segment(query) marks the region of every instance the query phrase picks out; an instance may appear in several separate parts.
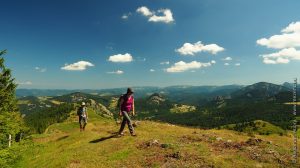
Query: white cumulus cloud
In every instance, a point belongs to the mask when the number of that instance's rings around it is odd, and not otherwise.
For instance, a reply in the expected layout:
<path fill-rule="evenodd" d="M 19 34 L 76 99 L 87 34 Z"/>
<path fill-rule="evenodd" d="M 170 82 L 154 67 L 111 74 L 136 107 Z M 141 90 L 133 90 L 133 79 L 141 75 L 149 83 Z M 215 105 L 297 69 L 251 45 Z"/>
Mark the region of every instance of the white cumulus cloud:
<path fill-rule="evenodd" d="M 211 61 L 212 64 L 216 64 L 216 61 L 214 60 Z"/>
<path fill-rule="evenodd" d="M 150 72 L 154 72 L 155 70 L 154 69 L 150 69 Z"/>
<path fill-rule="evenodd" d="M 109 57 L 108 61 L 115 62 L 123 62 L 121 63 L 125 62 L 129 62 L 133 61 L 133 56 L 132 58 L 131 54 L 127 53 L 125 54 L 121 54 L 113 55 Z"/>
<path fill-rule="evenodd" d="M 115 71 L 108 72 L 106 73 L 113 74 L 118 74 L 119 75 L 124 73 L 124 71 L 120 70 Z"/>
<path fill-rule="evenodd" d="M 227 63 L 224 63 L 225 66 L 229 66 L 231 64 Z"/>
<path fill-rule="evenodd" d="M 288 26 L 281 30 L 281 34 L 279 35 L 274 35 L 269 38 L 264 38 L 257 40 L 257 44 L 264 46 L 268 48 L 280 49 L 279 51 L 269 54 L 264 54 L 260 55 L 263 59 L 263 63 L 268 64 L 286 64 L 290 62 L 292 60 L 300 60 L 300 50 L 298 50 L 298 47 L 300 47 L 300 23 L 299 21 L 297 22 L 293 22 L 288 25 Z"/>
<path fill-rule="evenodd" d="M 159 22 L 170 23 L 174 21 L 173 16 L 173 15 L 170 9 L 162 9 L 158 10 L 158 13 L 164 14 L 160 16 L 156 15 L 154 15 L 149 18 L 149 22 Z"/>
<path fill-rule="evenodd" d="M 240 66 L 242 64 L 238 63 L 235 63 L 235 66 Z"/>
<path fill-rule="evenodd" d="M 292 23 L 288 25 L 289 26 L 285 28 L 280 32 L 287 33 L 296 32 L 300 33 L 300 22 L 292 22 Z"/>
<path fill-rule="evenodd" d="M 192 56 L 196 54 L 196 53 L 203 52 L 208 52 L 212 54 L 216 54 L 224 50 L 224 48 L 219 46 L 216 44 L 211 44 L 205 45 L 200 41 L 197 42 L 193 44 L 189 43 L 184 43 L 183 46 L 178 49 L 174 50 L 177 52 L 182 55 L 192 55 Z"/>
<path fill-rule="evenodd" d="M 170 9 L 160 9 L 156 11 L 152 11 L 148 8 L 145 6 L 141 6 L 143 7 L 140 7 L 135 11 L 147 17 L 149 22 L 157 22 L 170 23 L 174 22 L 173 14 L 172 13 Z"/>
<path fill-rule="evenodd" d="M 150 11 L 146 6 L 141 6 L 143 7 L 139 7 L 136 11 L 139 13 L 140 13 L 145 16 L 152 16 L 153 14 L 154 13 Z"/>
<path fill-rule="evenodd" d="M 296 47 L 300 47 L 300 22 L 293 22 L 290 24 L 285 28 L 281 30 L 281 33 L 283 34 L 275 35 L 274 35 L 268 38 L 262 38 L 258 40 L 257 39 L 257 44 L 262 45 L 260 46 L 265 46 L 269 48 L 281 49 L 285 48 Z"/>
<path fill-rule="evenodd" d="M 300 51 L 295 49 L 296 48 L 286 48 L 277 52 L 269 54 L 267 54 L 259 55 L 263 58 L 263 62 L 266 64 L 285 64 L 290 62 L 290 60 L 300 60 Z"/>
<path fill-rule="evenodd" d="M 92 63 L 85 61 L 81 61 L 71 64 L 65 64 L 65 66 L 60 68 L 63 70 L 72 71 L 81 71 L 85 70 L 89 67 L 93 67 L 94 65 Z"/>
<path fill-rule="evenodd" d="M 231 57 L 227 57 L 222 60 L 226 61 L 231 61 L 233 59 Z"/>
<path fill-rule="evenodd" d="M 183 61 L 180 61 L 176 63 L 170 67 L 165 70 L 168 72 L 173 73 L 178 72 L 182 72 L 190 70 L 197 69 L 204 67 L 208 67 L 212 65 L 210 62 L 206 63 L 205 63 L 194 61 L 187 63 Z"/>

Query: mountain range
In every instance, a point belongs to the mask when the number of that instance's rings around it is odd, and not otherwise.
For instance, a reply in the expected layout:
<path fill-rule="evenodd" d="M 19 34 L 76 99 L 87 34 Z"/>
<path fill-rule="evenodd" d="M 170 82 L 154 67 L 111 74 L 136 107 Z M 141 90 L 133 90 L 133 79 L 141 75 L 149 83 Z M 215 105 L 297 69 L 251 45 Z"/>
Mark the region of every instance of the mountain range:
<path fill-rule="evenodd" d="M 135 88 L 136 110 L 139 115 L 135 118 L 161 121 L 175 124 L 195 126 L 210 128 L 231 124 L 261 120 L 267 121 L 284 129 L 289 129 L 293 117 L 290 105 L 284 104 L 292 101 L 292 91 L 291 87 L 287 87 L 287 83 L 280 85 L 264 82 L 260 82 L 252 85 L 244 86 L 237 85 L 217 86 L 175 86 L 163 88 L 153 87 L 139 87 Z M 101 90 L 97 92 L 94 90 L 85 90 L 85 92 L 73 92 L 58 96 L 27 96 L 19 98 L 19 106 L 21 111 L 24 115 L 28 115 L 45 110 L 49 112 L 49 108 L 54 108 L 64 103 L 79 104 L 83 101 L 91 105 L 94 109 L 105 116 L 117 118 L 118 110 L 116 106 L 119 97 L 126 88 L 120 88 L 115 90 L 111 89 Z M 47 92 L 40 92 L 44 94 Z"/>

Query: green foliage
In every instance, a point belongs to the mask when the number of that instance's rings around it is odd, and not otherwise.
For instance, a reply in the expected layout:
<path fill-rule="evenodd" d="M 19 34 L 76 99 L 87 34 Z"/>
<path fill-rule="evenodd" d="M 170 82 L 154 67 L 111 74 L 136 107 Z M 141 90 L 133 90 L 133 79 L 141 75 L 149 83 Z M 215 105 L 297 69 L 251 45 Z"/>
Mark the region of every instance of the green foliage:
<path fill-rule="evenodd" d="M 2 112 L 6 111 L 10 112 L 17 111 L 16 99 L 15 98 L 15 90 L 17 86 L 14 82 L 14 80 L 11 75 L 11 70 L 5 67 L 4 63 L 4 59 L 2 56 L 0 59 L 0 111 Z M 0 56 L 1 56 L 6 53 L 6 50 L 2 51 L 0 51 Z"/>
<path fill-rule="evenodd" d="M 63 103 L 63 104 L 53 107 L 50 108 L 40 109 L 31 113 L 27 116 L 25 117 L 25 121 L 28 126 L 30 127 L 32 132 L 37 133 L 43 133 L 47 128 L 49 126 L 52 124 L 62 122 L 67 119 L 70 115 L 70 112 L 75 109 L 74 108 L 73 104 L 71 104 Z"/>
<path fill-rule="evenodd" d="M 15 162 L 15 161 L 20 159 L 21 158 L 21 154 L 20 153 L 21 147 L 17 145 L 18 146 L 13 146 L 10 148 L 8 148 L 0 150 L 0 167 L 3 168 L 10 168 Z"/>
<path fill-rule="evenodd" d="M 2 57 L 6 52 L 6 50 L 0 52 L 0 167 L 4 168 L 9 167 L 20 157 L 19 152 L 19 148 L 17 144 L 13 141 L 18 140 L 18 134 L 26 130 L 23 120 L 19 112 L 15 95 L 15 91 L 17 86 L 14 82 L 14 79 L 11 74 L 11 70 L 5 67 L 4 62 L 4 58 Z M 12 147 L 8 148 L 8 137 L 9 133 L 12 137 Z"/>
<path fill-rule="evenodd" d="M 6 50 L 2 51 L 0 51 L 0 133 L 1 131 L 0 140 L 0 149 L 3 149 L 7 147 L 8 138 L 7 138 L 9 134 L 11 134 L 13 138 L 14 139 L 15 139 L 17 134 L 21 131 L 25 129 L 24 125 L 23 124 L 23 120 L 18 110 L 17 102 L 15 96 L 15 90 L 17 86 L 14 82 L 14 78 L 12 78 L 11 71 L 11 70 L 5 67 L 4 62 L 4 58 L 1 56 L 6 53 Z"/>
<path fill-rule="evenodd" d="M 279 127 L 264 121 L 260 120 L 256 120 L 256 121 L 245 122 L 234 124 L 229 124 L 222 127 L 230 130 L 234 130 L 240 132 L 245 132 L 249 134 L 250 135 L 258 134 L 263 135 L 277 134 L 282 136 L 287 134 L 287 131 L 286 131 Z"/>
<path fill-rule="evenodd" d="M 147 99 L 146 98 L 142 98 L 140 99 L 135 100 L 135 110 L 137 111 L 139 120 L 140 119 L 147 118 L 155 120 L 159 120 L 163 118 L 163 117 L 167 115 L 168 116 L 173 114 L 169 110 L 173 107 L 173 103 L 168 100 L 164 101 L 163 103 L 157 104 L 151 102 Z"/>

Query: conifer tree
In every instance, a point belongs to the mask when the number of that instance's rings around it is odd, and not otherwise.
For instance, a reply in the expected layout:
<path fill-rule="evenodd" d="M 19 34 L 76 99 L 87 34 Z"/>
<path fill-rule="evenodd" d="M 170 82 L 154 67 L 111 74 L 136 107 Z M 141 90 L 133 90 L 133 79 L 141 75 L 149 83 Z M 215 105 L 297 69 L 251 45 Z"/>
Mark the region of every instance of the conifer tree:
<path fill-rule="evenodd" d="M 15 95 L 15 91 L 17 86 L 14 81 L 14 79 L 11 74 L 11 70 L 5 67 L 3 55 L 6 53 L 6 50 L 2 50 L 4 51 L 0 51 L 0 149 L 6 148 L 8 143 L 8 135 L 12 135 L 13 139 L 14 139 L 19 132 L 24 128 L 23 120 L 19 111 L 18 110 L 17 101 Z"/>

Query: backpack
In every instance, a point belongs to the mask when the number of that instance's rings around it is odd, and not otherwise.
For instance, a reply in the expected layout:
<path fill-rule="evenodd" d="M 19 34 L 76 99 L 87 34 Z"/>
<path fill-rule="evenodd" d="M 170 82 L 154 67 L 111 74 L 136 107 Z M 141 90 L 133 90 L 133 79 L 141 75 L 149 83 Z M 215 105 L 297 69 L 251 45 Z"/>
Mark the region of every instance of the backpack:
<path fill-rule="evenodd" d="M 83 115 L 84 109 L 84 107 L 79 107 L 77 111 L 77 115 L 79 116 Z"/>
<path fill-rule="evenodd" d="M 123 95 L 120 95 L 118 99 L 116 108 L 118 109 L 119 108 L 121 104 L 120 105 L 121 101 L 122 97 L 123 98 L 125 94 L 121 94 Z"/>
<path fill-rule="evenodd" d="M 127 94 L 122 94 L 119 98 L 117 104 L 117 108 L 118 108 L 122 105 L 120 104 L 122 97 L 124 100 L 124 102 L 126 102 L 128 98 L 127 99 Z"/>

